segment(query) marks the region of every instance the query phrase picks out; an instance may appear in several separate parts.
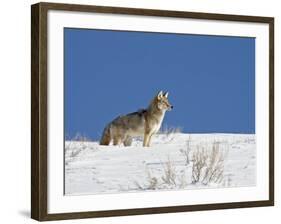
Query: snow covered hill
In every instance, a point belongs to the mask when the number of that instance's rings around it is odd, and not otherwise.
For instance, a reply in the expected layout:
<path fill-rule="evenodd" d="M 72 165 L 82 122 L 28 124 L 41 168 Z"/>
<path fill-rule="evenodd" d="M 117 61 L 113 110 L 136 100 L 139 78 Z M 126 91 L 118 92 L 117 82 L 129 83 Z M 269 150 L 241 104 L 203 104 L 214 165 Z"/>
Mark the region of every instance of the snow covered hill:
<path fill-rule="evenodd" d="M 247 134 L 192 134 L 173 133 L 169 134 L 160 134 L 153 137 L 152 142 L 152 147 L 146 148 L 142 147 L 142 141 L 136 139 L 131 147 L 115 146 L 100 146 L 98 142 L 70 141 L 65 141 L 65 191 L 66 195 L 96 194 L 130 192 L 135 191 L 169 190 L 203 188 L 253 186 L 256 182 L 256 158 L 255 135 Z"/>

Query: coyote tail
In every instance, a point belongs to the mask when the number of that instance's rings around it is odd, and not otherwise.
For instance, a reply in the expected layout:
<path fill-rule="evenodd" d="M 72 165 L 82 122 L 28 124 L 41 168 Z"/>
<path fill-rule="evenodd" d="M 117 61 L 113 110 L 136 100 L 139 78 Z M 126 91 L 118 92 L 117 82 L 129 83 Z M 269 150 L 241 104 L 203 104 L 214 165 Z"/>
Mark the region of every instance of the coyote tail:
<path fill-rule="evenodd" d="M 110 130 L 109 126 L 106 126 L 103 131 L 103 133 L 100 141 L 100 145 L 109 145 L 111 140 Z"/>

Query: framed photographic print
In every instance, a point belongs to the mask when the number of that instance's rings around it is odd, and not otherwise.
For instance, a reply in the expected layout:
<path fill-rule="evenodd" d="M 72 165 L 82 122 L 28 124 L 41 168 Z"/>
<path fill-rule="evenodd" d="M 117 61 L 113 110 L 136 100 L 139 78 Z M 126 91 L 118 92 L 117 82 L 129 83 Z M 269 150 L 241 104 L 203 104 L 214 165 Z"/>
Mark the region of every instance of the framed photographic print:
<path fill-rule="evenodd" d="M 32 101 L 32 218 L 42 221 L 64 219 L 131 215 L 263 206 L 272 206 L 274 202 L 274 18 L 268 17 L 230 15 L 145 9 L 47 3 L 32 4 L 32 47 L 31 51 Z"/>

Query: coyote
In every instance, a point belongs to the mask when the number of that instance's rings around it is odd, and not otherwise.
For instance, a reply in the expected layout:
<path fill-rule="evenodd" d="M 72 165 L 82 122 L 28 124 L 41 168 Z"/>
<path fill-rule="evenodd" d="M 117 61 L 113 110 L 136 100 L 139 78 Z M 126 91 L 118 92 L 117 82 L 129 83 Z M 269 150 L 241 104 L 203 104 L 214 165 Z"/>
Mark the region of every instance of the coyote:
<path fill-rule="evenodd" d="M 150 145 L 152 135 L 158 132 L 160 128 L 166 111 L 170 111 L 173 107 L 168 100 L 168 92 L 164 93 L 161 90 L 152 100 L 150 104 L 147 109 L 141 109 L 136 112 L 131 113 L 126 115 L 120 116 L 116 118 L 105 127 L 103 133 L 102 137 L 100 141 L 100 145 L 109 145 L 112 139 L 113 141 L 113 145 L 119 145 L 123 143 L 125 147 L 126 146 L 130 146 L 132 143 L 132 137 L 144 137 L 143 142 L 143 147 L 149 147 Z"/>

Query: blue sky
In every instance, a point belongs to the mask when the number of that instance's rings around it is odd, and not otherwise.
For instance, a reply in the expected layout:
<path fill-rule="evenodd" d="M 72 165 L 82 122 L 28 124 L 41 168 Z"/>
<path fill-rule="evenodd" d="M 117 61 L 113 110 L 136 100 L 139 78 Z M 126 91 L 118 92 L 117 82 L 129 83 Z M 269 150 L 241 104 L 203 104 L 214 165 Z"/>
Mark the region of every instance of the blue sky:
<path fill-rule="evenodd" d="M 216 36 L 168 34 L 156 33 L 95 30 L 64 28 L 64 88 L 65 96 L 64 100 L 65 132 L 68 137 L 73 137 L 77 132 L 94 139 L 99 139 L 105 125 L 119 115 L 129 113 L 147 107 L 152 97 L 160 90 L 169 91 L 169 99 L 174 108 L 171 112 L 167 112 L 163 124 L 173 127 L 182 127 L 184 132 L 193 133 L 255 133 L 255 39 L 251 38 Z"/>

